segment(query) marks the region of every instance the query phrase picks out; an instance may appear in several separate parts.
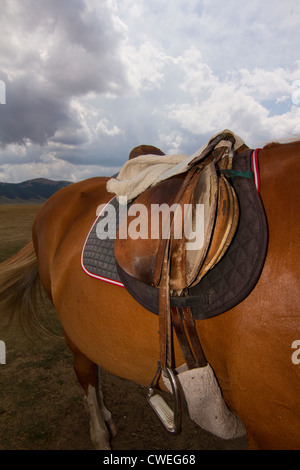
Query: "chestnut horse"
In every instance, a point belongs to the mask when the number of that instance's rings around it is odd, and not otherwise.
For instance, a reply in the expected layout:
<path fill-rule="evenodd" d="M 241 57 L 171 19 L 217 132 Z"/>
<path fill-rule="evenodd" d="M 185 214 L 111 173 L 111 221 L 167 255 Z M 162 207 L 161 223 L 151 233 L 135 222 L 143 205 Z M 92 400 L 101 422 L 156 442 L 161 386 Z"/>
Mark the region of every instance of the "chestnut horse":
<path fill-rule="evenodd" d="M 270 144 L 259 151 L 261 194 L 269 225 L 269 244 L 266 260 L 260 279 L 249 296 L 232 310 L 213 318 L 196 322 L 200 339 L 207 359 L 214 371 L 228 407 L 239 416 L 245 426 L 250 449 L 300 449 L 300 367 L 293 358 L 294 346 L 300 338 L 300 316 L 299 309 L 300 287 L 299 239 L 300 227 L 299 209 L 300 191 L 300 141 L 281 144 Z M 33 240 L 19 253 L 1 265 L 0 291 L 3 301 L 8 300 L 12 305 L 19 301 L 20 309 L 26 309 L 25 315 L 31 316 L 37 306 L 34 287 L 41 283 L 54 306 L 62 325 L 67 343 L 74 355 L 74 368 L 85 393 L 85 398 L 91 414 L 91 435 L 96 448 L 109 449 L 109 430 L 115 432 L 110 413 L 103 404 L 102 396 L 96 397 L 97 365 L 114 374 L 148 387 L 154 375 L 159 354 L 158 317 L 141 307 L 123 287 L 105 283 L 86 275 L 81 267 L 80 258 L 87 231 L 95 219 L 97 206 L 110 200 L 111 196 L 106 190 L 107 178 L 97 177 L 73 184 L 57 192 L 44 204 L 35 221 L 33 229 Z M 175 355 L 178 366 L 184 362 L 179 346 L 175 339 Z"/>

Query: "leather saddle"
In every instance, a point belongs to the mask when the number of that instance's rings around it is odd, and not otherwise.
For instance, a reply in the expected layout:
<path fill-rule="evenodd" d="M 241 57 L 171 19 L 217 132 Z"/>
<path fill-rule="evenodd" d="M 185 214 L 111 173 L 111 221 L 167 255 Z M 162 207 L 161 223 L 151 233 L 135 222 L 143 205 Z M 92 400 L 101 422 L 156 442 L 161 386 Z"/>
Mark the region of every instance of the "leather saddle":
<path fill-rule="evenodd" d="M 220 135 L 217 139 L 213 139 L 203 153 L 194 159 L 186 172 L 172 177 L 149 188 L 135 199 L 133 206 L 140 204 L 148 210 L 143 212 L 143 216 L 147 218 L 141 225 L 148 228 L 145 238 L 119 237 L 119 233 L 130 226 L 136 215 L 129 209 L 127 216 L 121 223 L 115 240 L 114 251 L 117 265 L 132 278 L 159 289 L 160 359 L 162 369 L 174 366 L 171 352 L 172 325 L 174 327 L 187 363 L 190 368 L 207 365 L 195 328 L 192 312 L 188 306 L 181 309 L 170 306 L 170 292 L 173 296 L 184 297 L 186 289 L 199 283 L 203 276 L 216 265 L 224 255 L 234 236 L 239 218 L 239 205 L 234 189 L 222 172 L 231 168 L 231 158 L 227 147 L 214 148 L 218 142 L 232 136 Z M 163 207 L 167 208 L 167 217 L 160 217 L 159 211 Z M 156 236 L 152 238 L 149 234 L 153 233 L 152 220 L 156 221 Z M 138 156 L 140 148 L 143 154 L 145 149 L 140 147 L 133 150 L 131 155 Z M 195 240 L 199 236 L 200 242 Z M 158 155 L 161 151 L 157 148 Z M 126 223 L 127 227 L 121 226 Z"/>
<path fill-rule="evenodd" d="M 170 260 L 170 290 L 180 291 L 187 287 L 197 284 L 209 269 L 213 268 L 216 263 L 222 258 L 234 235 L 238 223 L 239 209 L 237 198 L 233 187 L 221 173 L 218 177 L 216 166 L 213 162 L 209 162 L 201 168 L 197 167 L 186 174 L 177 175 L 148 189 L 135 200 L 134 204 L 141 204 L 147 208 L 147 219 L 146 224 L 149 237 L 136 239 L 130 238 L 120 239 L 117 232 L 115 247 L 115 255 L 119 266 L 135 279 L 158 288 L 162 280 L 163 257 L 166 252 L 169 239 L 168 256 Z M 124 223 L 129 227 L 137 215 L 130 209 L 126 218 L 121 224 L 119 229 L 124 233 Z M 158 222 L 158 233 L 155 238 L 151 238 L 153 222 Z M 195 235 L 194 242 L 190 240 L 189 230 Z M 166 216 L 162 214 L 161 207 L 165 208 Z M 196 228 L 200 228 L 200 234 L 196 232 Z M 197 237 L 202 239 L 197 244 Z M 200 210 L 202 217 L 196 213 Z M 176 227 L 180 229 L 176 235 Z M 202 212 L 199 206 L 203 208 Z"/>
<path fill-rule="evenodd" d="M 114 250 L 116 259 L 120 267 L 135 279 L 158 288 L 162 281 L 163 260 L 165 255 L 168 257 L 170 266 L 169 281 L 171 290 L 180 291 L 187 287 L 197 284 L 208 270 L 212 268 L 221 258 L 232 240 L 238 223 L 239 209 L 237 198 L 234 189 L 223 174 L 217 174 L 219 166 L 210 160 L 193 168 L 186 173 L 180 174 L 159 183 L 138 196 L 134 202 L 136 207 L 140 204 L 148 210 L 142 213 L 147 215 L 147 220 L 140 223 L 145 227 L 147 235 L 142 238 L 119 238 L 119 232 L 128 233 L 128 228 L 134 221 L 136 217 L 136 212 L 129 209 L 127 216 L 121 223 L 116 238 Z M 195 235 L 193 242 L 188 231 Z M 155 238 L 150 237 L 155 231 Z M 124 224 L 128 225 L 124 231 Z M 200 229 L 198 234 L 195 229 Z M 201 238 L 197 243 L 196 238 Z M 152 226 L 156 221 L 156 227 Z"/>

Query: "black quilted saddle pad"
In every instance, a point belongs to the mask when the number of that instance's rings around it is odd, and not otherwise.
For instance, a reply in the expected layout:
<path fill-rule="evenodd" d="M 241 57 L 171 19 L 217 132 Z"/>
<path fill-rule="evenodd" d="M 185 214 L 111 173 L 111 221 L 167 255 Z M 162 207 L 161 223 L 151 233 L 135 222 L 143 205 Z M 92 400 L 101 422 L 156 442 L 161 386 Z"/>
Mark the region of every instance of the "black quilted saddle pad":
<path fill-rule="evenodd" d="M 171 297 L 171 305 L 180 307 L 191 306 L 195 319 L 205 319 L 221 314 L 235 306 L 247 297 L 256 284 L 261 273 L 266 255 L 268 242 L 268 231 L 266 215 L 254 181 L 253 174 L 253 151 L 249 151 L 234 157 L 233 164 L 233 170 L 228 175 L 239 199 L 240 215 L 238 227 L 234 238 L 225 255 L 213 269 L 207 273 L 197 285 L 188 289 L 184 297 Z M 101 240 L 97 237 L 97 222 L 106 214 L 102 213 L 95 222 L 88 236 L 82 252 L 82 267 L 88 274 L 101 280 L 125 287 L 135 300 L 151 312 L 158 314 L 158 288 L 143 283 L 134 279 L 121 269 L 116 263 L 113 250 L 114 239 Z M 115 197 L 110 202 L 115 208 L 117 215 L 119 210 L 117 201 Z"/>
<path fill-rule="evenodd" d="M 119 224 L 119 204 L 115 196 L 108 203 L 103 209 L 95 221 L 86 239 L 81 256 L 81 263 L 82 267 L 87 274 L 102 281 L 124 287 L 118 273 L 114 255 L 114 243 L 115 237 Z M 106 239 L 98 236 L 97 229 L 103 220 L 105 219 L 108 226 L 115 227 L 114 234 L 109 234 Z M 110 208 L 114 209 L 109 211 Z"/>

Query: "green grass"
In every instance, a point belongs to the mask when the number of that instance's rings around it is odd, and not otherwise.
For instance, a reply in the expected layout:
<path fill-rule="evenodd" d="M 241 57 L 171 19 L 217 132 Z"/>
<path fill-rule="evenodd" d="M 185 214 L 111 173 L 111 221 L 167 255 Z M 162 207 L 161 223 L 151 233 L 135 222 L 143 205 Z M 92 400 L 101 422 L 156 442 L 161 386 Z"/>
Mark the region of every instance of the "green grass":
<path fill-rule="evenodd" d="M 0 262 L 1 262 L 10 257 L 17 252 L 30 241 L 32 232 L 32 226 L 37 213 L 41 207 L 41 205 L 27 204 L 12 204 L 10 205 L 0 205 Z"/>

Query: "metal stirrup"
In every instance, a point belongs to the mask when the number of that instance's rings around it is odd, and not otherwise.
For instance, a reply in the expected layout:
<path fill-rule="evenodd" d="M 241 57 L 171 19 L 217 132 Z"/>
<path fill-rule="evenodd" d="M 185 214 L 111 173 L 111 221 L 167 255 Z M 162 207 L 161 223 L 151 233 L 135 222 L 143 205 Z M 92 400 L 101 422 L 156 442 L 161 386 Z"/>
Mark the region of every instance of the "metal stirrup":
<path fill-rule="evenodd" d="M 163 370 L 160 365 L 160 361 L 158 361 L 158 367 L 155 375 L 148 389 L 148 393 L 147 400 L 162 423 L 168 431 L 173 434 L 178 434 L 181 432 L 182 422 L 182 413 L 180 393 L 178 380 L 173 370 L 167 367 Z M 173 398 L 173 411 L 162 397 L 162 396 L 155 392 L 155 386 L 162 371 L 169 380 L 172 388 Z"/>

